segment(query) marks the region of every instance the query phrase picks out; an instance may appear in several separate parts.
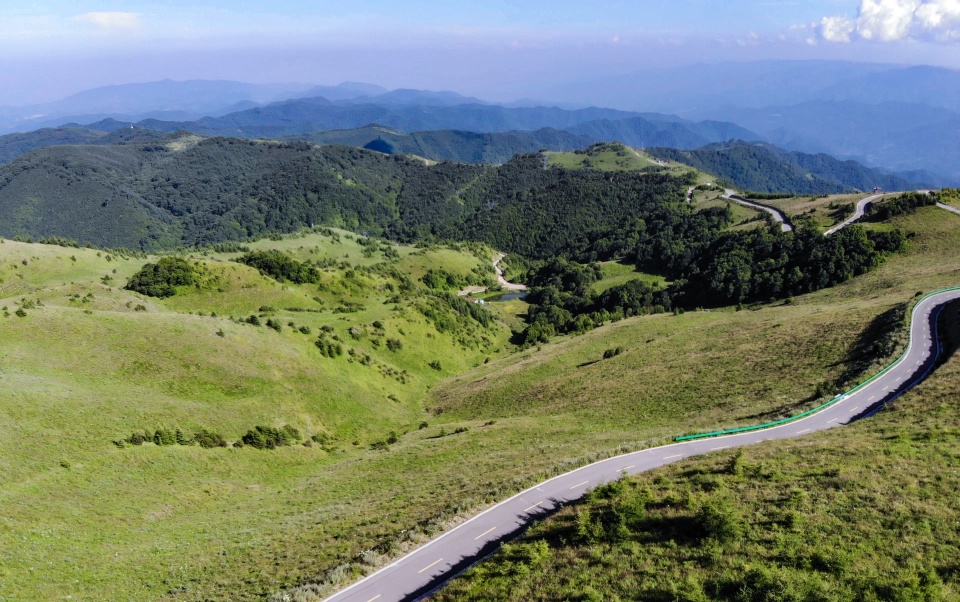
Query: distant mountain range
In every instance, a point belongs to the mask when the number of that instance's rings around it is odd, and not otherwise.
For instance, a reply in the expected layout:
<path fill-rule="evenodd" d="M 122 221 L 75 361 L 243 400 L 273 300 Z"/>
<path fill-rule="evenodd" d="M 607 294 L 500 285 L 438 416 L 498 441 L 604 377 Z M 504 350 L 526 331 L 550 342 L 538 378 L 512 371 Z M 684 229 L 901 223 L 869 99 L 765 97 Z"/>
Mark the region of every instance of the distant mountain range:
<path fill-rule="evenodd" d="M 829 61 L 764 61 L 664 68 L 528 91 L 534 97 L 560 99 L 560 103 L 519 102 L 498 104 L 448 91 L 389 90 L 373 84 L 346 82 L 332 87 L 297 84 L 256 85 L 222 81 L 156 82 L 98 88 L 46 105 L 0 109 L 0 131 L 31 130 L 73 122 L 98 131 L 112 131 L 111 120 L 159 132 L 191 131 L 199 134 L 255 138 L 296 137 L 320 142 L 341 141 L 361 146 L 358 133 L 344 132 L 377 124 L 393 132 L 376 136 L 402 152 L 467 161 L 502 162 L 515 150 L 563 149 L 599 141 L 619 141 L 636 147 L 655 146 L 689 149 L 734 139 L 768 142 L 790 150 L 830 154 L 938 186 L 960 184 L 960 151 L 954 141 L 960 137 L 960 72 L 943 68 Z M 75 131 L 0 140 L 0 160 L 8 160 L 23 149 L 38 148 L 62 136 L 64 142 L 93 142 L 97 135 Z"/>
<path fill-rule="evenodd" d="M 924 170 L 944 175 L 941 179 L 928 173 L 924 178 L 944 183 L 960 181 L 960 113 L 926 105 L 898 102 L 871 103 L 847 100 L 839 101 L 807 101 L 799 104 L 758 109 L 718 109 L 705 113 L 711 118 L 728 120 L 742 124 L 756 133 L 756 137 L 787 148 L 809 152 L 824 152 L 835 156 L 854 159 L 870 165 L 879 165 L 894 171 Z"/>

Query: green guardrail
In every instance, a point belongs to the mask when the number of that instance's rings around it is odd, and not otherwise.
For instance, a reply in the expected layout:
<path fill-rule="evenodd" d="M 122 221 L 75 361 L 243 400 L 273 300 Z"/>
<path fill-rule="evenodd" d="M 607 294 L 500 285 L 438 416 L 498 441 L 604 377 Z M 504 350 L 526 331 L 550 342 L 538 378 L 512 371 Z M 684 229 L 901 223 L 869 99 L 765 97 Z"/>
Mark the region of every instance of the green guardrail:
<path fill-rule="evenodd" d="M 910 350 L 909 342 L 907 349 L 894 361 L 868 379 L 849 390 L 835 397 L 829 401 L 814 408 L 790 417 L 771 422 L 738 428 L 686 435 L 675 437 L 676 442 L 734 434 L 765 429 L 782 425 L 798 420 L 830 407 L 866 386 L 888 372 L 903 360 Z M 916 313 L 916 308 L 927 299 L 942 293 L 960 290 L 960 286 L 938 290 L 925 295 L 915 304 L 911 314 Z M 914 319 L 911 315 L 911 329 Z"/>

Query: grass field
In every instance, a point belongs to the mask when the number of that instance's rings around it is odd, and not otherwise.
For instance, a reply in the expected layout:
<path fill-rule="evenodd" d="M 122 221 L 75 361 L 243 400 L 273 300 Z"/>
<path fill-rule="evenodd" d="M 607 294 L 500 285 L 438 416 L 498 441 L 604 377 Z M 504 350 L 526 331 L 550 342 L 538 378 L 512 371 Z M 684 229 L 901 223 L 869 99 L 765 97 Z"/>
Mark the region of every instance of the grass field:
<path fill-rule="evenodd" d="M 880 315 L 924 292 L 960 281 L 960 219 L 930 207 L 897 222 L 916 234 L 907 250 L 876 271 L 838 287 L 773 306 L 632 318 L 522 352 L 509 353 L 507 327 L 480 329 L 467 322 L 441 333 L 416 307 L 424 299 L 414 294 L 389 303 L 391 276 L 360 266 L 340 265 L 323 269 L 323 286 L 279 284 L 219 254 L 196 255 L 212 284 L 159 301 L 117 288 L 146 260 L 111 258 L 90 250 L 6 242 L 0 245 L 0 275 L 9 316 L 0 318 L 0 556 L 0 599 L 255 600 L 297 584 L 329 580 L 326 591 L 420 542 L 454 520 L 547 475 L 619 449 L 634 449 L 686 431 L 756 422 L 809 405 L 819 384 L 849 377 L 872 362 L 872 339 L 856 342 Z M 171 426 L 217 429 L 233 442 L 255 424 L 295 426 L 306 434 L 329 435 L 328 443 L 272 450 L 149 445 L 119 449 L 110 442 L 137 429 Z M 469 270 L 486 262 L 471 251 L 450 257 L 401 248 L 390 264 L 411 276 L 437 265 Z M 283 243 L 298 257 L 343 257 L 343 261 L 372 259 L 346 241 L 315 234 Z M 313 344 L 322 326 L 329 326 L 358 359 L 323 357 Z M 239 321 L 254 312 L 284 324 L 281 332 Z M 24 298 L 34 300 L 23 318 L 13 314 Z M 386 337 L 403 340 L 399 353 L 384 347 Z M 625 352 L 603 361 L 604 350 L 620 345 Z M 340 298 L 364 305 L 336 312 Z M 312 328 L 309 336 L 287 326 L 289 321 Z M 605 268 L 610 279 L 625 277 L 621 268 Z"/>
<path fill-rule="evenodd" d="M 617 143 L 610 143 L 596 146 L 581 152 L 546 152 L 549 165 L 570 169 L 590 168 L 605 171 L 631 171 L 657 167 L 663 168 L 665 172 L 675 176 L 693 172 L 698 175 L 698 182 L 703 183 L 714 181 L 714 177 L 677 162 L 658 159 L 642 151 Z"/>
<path fill-rule="evenodd" d="M 661 286 L 668 286 L 671 282 L 662 277 L 654 274 L 649 274 L 637 271 L 633 265 L 620 263 L 615 261 L 609 261 L 607 262 L 601 262 L 602 278 L 592 285 L 592 289 L 599 294 L 613 287 L 635 280 L 640 280 L 652 285 L 657 284 Z"/>

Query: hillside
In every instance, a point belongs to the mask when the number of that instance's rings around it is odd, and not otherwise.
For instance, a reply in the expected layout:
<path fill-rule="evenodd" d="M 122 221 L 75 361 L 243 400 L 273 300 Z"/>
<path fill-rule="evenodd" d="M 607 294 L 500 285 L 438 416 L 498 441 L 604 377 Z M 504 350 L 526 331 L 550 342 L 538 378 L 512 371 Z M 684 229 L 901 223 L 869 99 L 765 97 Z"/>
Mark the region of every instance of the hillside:
<path fill-rule="evenodd" d="M 767 193 L 780 192 L 789 192 L 797 194 L 831 194 L 870 190 L 877 187 L 887 190 L 908 190 L 917 187 L 916 183 L 906 181 L 902 178 L 872 170 L 854 161 L 840 161 L 824 154 L 813 155 L 797 152 L 788 152 L 768 144 L 735 141 L 725 144 L 710 145 L 699 149 L 683 151 L 674 149 L 649 149 L 650 153 L 658 157 L 680 162 L 725 179 L 741 190 Z"/>
<path fill-rule="evenodd" d="M 544 128 L 532 131 L 518 131 L 483 133 L 454 130 L 419 131 L 407 134 L 393 129 L 375 125 L 346 130 L 335 130 L 303 135 L 294 138 L 321 144 L 340 144 L 365 148 L 388 154 L 403 154 L 414 155 L 437 161 L 450 161 L 494 164 L 508 162 L 514 155 L 538 152 L 542 149 L 577 148 L 591 144 L 595 139 L 550 128 Z"/>
<path fill-rule="evenodd" d="M 318 147 L 305 143 L 272 143 L 177 134 L 167 139 L 144 144 L 51 147 L 27 154 L 0 169 L 0 234 L 7 236 L 62 237 L 103 246 L 155 249 L 200 245 L 325 224 L 366 231 L 408 241 L 424 237 L 483 240 L 508 251 L 528 252 L 532 243 L 529 233 L 562 246 L 572 237 L 593 237 L 632 215 L 682 200 L 683 179 L 657 174 L 625 174 L 612 181 L 597 172 L 545 169 L 536 155 L 520 156 L 500 168 L 447 163 L 429 166 L 418 160 L 339 146 Z M 552 205 L 580 208 L 569 213 L 546 210 Z"/>

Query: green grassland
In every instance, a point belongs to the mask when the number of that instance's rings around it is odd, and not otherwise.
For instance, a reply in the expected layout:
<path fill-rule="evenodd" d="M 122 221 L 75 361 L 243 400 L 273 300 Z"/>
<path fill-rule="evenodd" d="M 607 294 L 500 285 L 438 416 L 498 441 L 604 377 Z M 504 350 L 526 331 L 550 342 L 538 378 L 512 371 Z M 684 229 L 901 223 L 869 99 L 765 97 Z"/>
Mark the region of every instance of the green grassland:
<path fill-rule="evenodd" d="M 731 230 L 741 230 L 768 226 L 765 217 L 766 213 L 762 211 L 736 203 L 722 197 L 723 191 L 695 191 L 693 202 L 697 209 L 706 209 L 716 207 L 729 207 L 732 219 Z"/>
<path fill-rule="evenodd" d="M 248 548 L 283 543 L 288 492 L 305 486 L 329 465 L 365 454 L 371 443 L 415 428 L 424 419 L 423 398 L 430 386 L 446 374 L 460 372 L 505 349 L 509 330 L 496 322 L 487 329 L 435 304 L 432 309 L 444 320 L 442 329 L 418 309 L 430 299 L 394 293 L 402 286 L 389 272 L 363 269 L 373 261 L 355 241 L 312 233 L 298 238 L 254 243 L 253 248 L 285 248 L 295 255 L 340 261 L 324 269 L 319 286 L 277 282 L 246 266 L 224 260 L 231 254 L 193 253 L 192 259 L 203 281 L 167 299 L 150 298 L 119 288 L 147 259 L 125 258 L 104 251 L 2 241 L 0 258 L 4 311 L 0 324 L 3 358 L 0 380 L 0 549 L 5 560 L 0 571 L 0 599 L 156 599 L 166 594 L 179 571 L 204 566 L 221 554 L 246 556 Z M 255 425 L 293 426 L 306 436 L 317 435 L 324 444 L 260 451 L 250 448 L 203 449 L 193 446 L 117 448 L 112 442 L 144 429 L 179 427 L 188 433 L 210 428 L 234 442 Z M 411 278 L 446 260 L 453 271 L 489 265 L 489 258 L 444 248 L 428 250 L 401 248 L 387 266 Z M 324 327 L 346 348 L 342 357 L 324 357 L 313 343 Z M 250 314 L 279 322 L 280 331 L 243 322 Z M 206 577 L 238 586 L 245 578 L 230 574 Z M 400 340 L 402 349 L 388 349 L 383 341 Z M 338 504 L 344 501 L 339 490 L 330 491 Z"/>
<path fill-rule="evenodd" d="M 337 260 L 321 270 L 321 285 L 280 284 L 228 259 L 237 254 L 196 253 L 191 258 L 204 273 L 203 284 L 159 301 L 119 288 L 146 260 L 110 257 L 104 252 L 5 241 L 0 247 L 4 300 L 10 314 L 0 320 L 0 556 L 0 599 L 255 599 L 302 583 L 327 582 L 316 591 L 328 591 L 415 545 L 452 522 L 542 477 L 618 450 L 639 448 L 683 432 L 753 422 L 812 404 L 819 385 L 851 378 L 895 351 L 874 352 L 872 324 L 916 293 L 960 282 L 960 219 L 930 207 L 895 221 L 916 234 L 908 249 L 875 271 L 837 287 L 771 306 L 631 318 L 537 348 L 509 354 L 509 330 L 500 324 L 484 329 L 464 318 L 442 333 L 417 307 L 430 299 L 423 290 L 396 299 L 397 279 L 368 261 L 384 262 L 412 278 L 435 267 L 466 271 L 489 263 L 472 251 L 400 248 L 392 258 L 320 233 L 275 242 L 299 257 Z M 274 449 L 118 446 L 110 442 L 135 430 L 165 426 L 215 429 L 233 442 L 254 425 L 293 425 L 305 434 L 328 435 L 327 443 Z M 358 355 L 324 358 L 313 343 L 325 325 Z M 241 322 L 250 312 L 282 323 L 281 332 Z M 395 353 L 382 344 L 387 337 L 400 339 L 404 347 Z M 604 350 L 620 346 L 625 352 L 603 361 Z M 609 267 L 604 279 L 625 277 L 621 269 Z M 363 306 L 337 312 L 337 305 L 350 300 Z M 25 318 L 12 313 L 29 298 Z M 307 336 L 287 324 L 311 327 Z"/>
<path fill-rule="evenodd" d="M 600 262 L 602 273 L 601 279 L 593 283 L 591 287 L 594 291 L 599 294 L 613 287 L 635 280 L 640 280 L 648 284 L 653 285 L 658 284 L 662 286 L 668 286 L 671 282 L 657 275 L 639 272 L 634 265 L 621 263 L 614 261 L 607 262 Z"/>
<path fill-rule="evenodd" d="M 568 152 L 546 152 L 548 165 L 569 169 L 591 168 L 606 171 L 630 171 L 648 169 L 654 169 L 677 176 L 692 172 L 697 173 L 700 183 L 711 182 L 716 179 L 685 164 L 654 157 L 645 152 L 617 143 L 605 143 L 592 146 L 582 151 Z"/>

